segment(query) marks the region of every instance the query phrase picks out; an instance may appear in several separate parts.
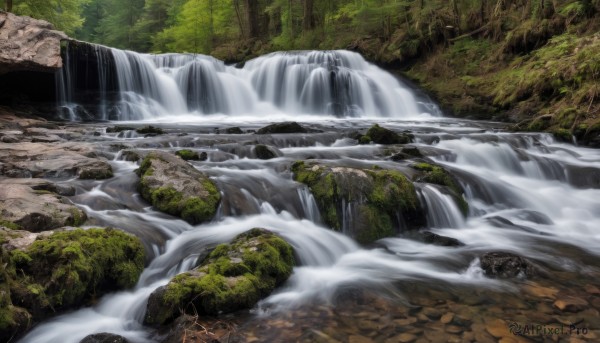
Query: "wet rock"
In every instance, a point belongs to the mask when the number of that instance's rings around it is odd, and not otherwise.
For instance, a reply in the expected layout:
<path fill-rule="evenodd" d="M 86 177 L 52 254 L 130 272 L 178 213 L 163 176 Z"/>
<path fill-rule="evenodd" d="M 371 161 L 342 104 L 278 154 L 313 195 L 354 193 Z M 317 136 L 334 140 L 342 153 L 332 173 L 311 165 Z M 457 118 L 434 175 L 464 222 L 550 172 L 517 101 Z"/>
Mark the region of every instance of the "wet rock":
<path fill-rule="evenodd" d="M 464 192 L 461 186 L 451 174 L 443 168 L 439 166 L 427 163 L 417 163 L 410 166 L 422 173 L 415 177 L 415 181 L 429 183 L 444 186 L 450 193 L 464 216 L 468 215 L 469 208 L 468 204 L 462 195 Z"/>
<path fill-rule="evenodd" d="M 589 307 L 589 303 L 584 299 L 572 296 L 564 296 L 554 302 L 553 306 L 561 311 L 566 312 L 579 312 Z"/>
<path fill-rule="evenodd" d="M 295 181 L 307 184 L 315 198 L 321 214 L 326 224 L 336 231 L 344 231 L 361 243 L 366 244 L 371 243 L 381 238 L 392 236 L 399 232 L 401 227 L 406 228 L 418 228 L 425 224 L 425 217 L 422 211 L 413 185 L 401 172 L 393 170 L 334 167 L 299 161 L 292 166 Z"/>
<path fill-rule="evenodd" d="M 440 321 L 440 322 L 444 324 L 448 324 L 451 323 L 454 317 L 454 314 L 450 312 L 448 312 L 441 316 Z"/>
<path fill-rule="evenodd" d="M 24 308 L 37 320 L 42 319 L 59 311 L 79 306 L 108 292 L 131 287 L 135 285 L 144 267 L 144 249 L 139 239 L 118 230 L 97 228 L 84 230 L 80 229 L 38 234 L 33 242 L 27 234 L 17 233 L 21 237 L 21 243 L 11 242 L 12 232 L 5 235 L 0 230 L 0 241 L 10 242 L 2 247 L 5 251 L 4 258 L 13 305 Z"/>
<path fill-rule="evenodd" d="M 245 308 L 250 308 L 263 297 L 269 294 L 290 276 L 294 263 L 292 248 L 288 243 L 266 230 L 256 228 L 237 236 L 230 244 L 221 244 L 214 249 L 198 268 L 176 276 L 167 285 L 156 290 L 150 296 L 144 321 L 147 325 L 161 325 L 181 314 L 180 309 L 191 314 L 195 312 L 201 315 L 213 315 L 232 312 Z"/>
<path fill-rule="evenodd" d="M 62 67 L 62 63 L 60 45 L 61 40 L 65 40 L 69 38 L 62 32 L 53 30 L 52 25 L 45 21 L 23 16 L 17 16 L 11 13 L 4 12 L 0 12 L 0 56 L 0 74 L 22 70 L 52 72 Z"/>
<path fill-rule="evenodd" d="M 202 161 L 206 161 L 208 158 L 208 156 L 206 152 L 201 152 L 199 156 L 199 160 Z"/>
<path fill-rule="evenodd" d="M 81 178 L 92 178 L 96 179 L 112 177 L 112 168 L 106 160 L 88 157 L 93 155 L 93 148 L 88 144 L 76 143 L 48 144 L 24 142 L 17 145 L 5 144 L 0 149 L 0 160 L 5 163 L 0 169 L 0 174 L 11 177 L 64 178 L 78 176 Z"/>
<path fill-rule="evenodd" d="M 348 337 L 348 343 L 373 343 L 374 341 L 370 338 L 365 336 L 357 335 L 352 335 Z"/>
<path fill-rule="evenodd" d="M 398 134 L 391 130 L 381 127 L 377 123 L 369 129 L 365 135 L 359 138 L 359 143 L 363 144 L 367 144 L 371 142 L 378 144 L 382 144 L 386 145 L 391 144 L 406 144 L 411 142 L 411 136 L 407 134 Z"/>
<path fill-rule="evenodd" d="M 180 157 L 184 160 L 200 160 L 200 158 L 197 152 L 187 149 L 184 149 L 176 151 L 176 155 Z"/>
<path fill-rule="evenodd" d="M 506 252 L 492 252 L 484 254 L 480 258 L 480 264 L 486 275 L 492 277 L 506 278 L 525 277 L 530 277 L 535 275 L 535 268 L 529 261 L 524 258 L 514 254 Z"/>
<path fill-rule="evenodd" d="M 217 209 L 221 196 L 215 184 L 206 175 L 173 154 L 158 151 L 154 151 L 147 154 L 137 172 L 140 177 L 139 190 L 143 198 L 159 210 L 182 218 L 193 225 L 212 219 Z"/>
<path fill-rule="evenodd" d="M 141 128 L 136 129 L 137 134 L 141 134 L 151 136 L 160 135 L 164 134 L 164 131 L 160 128 L 149 125 Z"/>
<path fill-rule="evenodd" d="M 277 157 L 276 153 L 269 147 L 265 145 L 261 144 L 259 144 L 254 147 L 254 153 L 258 159 L 266 160 L 271 159 Z"/>
<path fill-rule="evenodd" d="M 113 126 L 115 127 L 110 127 L 106 129 L 106 132 L 109 133 L 117 133 L 125 131 L 131 131 L 136 129 L 132 127 L 120 126 Z"/>
<path fill-rule="evenodd" d="M 129 341 L 123 337 L 122 336 L 110 333 L 97 333 L 99 334 L 94 334 L 86 336 L 85 338 L 80 341 L 80 343 L 128 343 Z"/>
<path fill-rule="evenodd" d="M 540 285 L 536 283 L 531 282 L 529 283 L 528 283 L 523 286 L 523 290 L 529 294 L 530 294 L 539 298 L 544 298 L 555 299 L 558 292 L 558 289 L 551 287 L 545 287 Z"/>
<path fill-rule="evenodd" d="M 421 231 L 415 234 L 417 239 L 425 243 L 441 246 L 447 246 L 452 247 L 463 246 L 465 244 L 454 238 L 439 235 L 429 231 Z"/>
<path fill-rule="evenodd" d="M 80 225 L 86 220 L 86 216 L 84 212 L 72 204 L 66 199 L 56 194 L 46 191 L 37 191 L 26 185 L 7 183 L 11 180 L 2 180 L 0 190 L 0 220 L 9 222 L 28 231 L 36 232 L 54 229 L 65 226 L 75 226 Z"/>
<path fill-rule="evenodd" d="M 20 140 L 17 136 L 11 135 L 5 135 L 0 138 L 0 140 L 1 142 L 6 143 L 16 143 L 20 142 Z"/>
<path fill-rule="evenodd" d="M 299 124 L 295 122 L 283 122 L 281 123 L 277 123 L 266 126 L 258 130 L 255 134 L 279 134 L 300 133 L 305 133 L 309 131 Z"/>
<path fill-rule="evenodd" d="M 590 284 L 586 284 L 585 287 L 586 292 L 590 294 L 596 295 L 600 295 L 600 290 L 597 286 Z"/>
<path fill-rule="evenodd" d="M 244 132 L 238 127 L 231 127 L 226 129 L 225 128 L 225 133 L 230 134 L 243 134 Z"/>

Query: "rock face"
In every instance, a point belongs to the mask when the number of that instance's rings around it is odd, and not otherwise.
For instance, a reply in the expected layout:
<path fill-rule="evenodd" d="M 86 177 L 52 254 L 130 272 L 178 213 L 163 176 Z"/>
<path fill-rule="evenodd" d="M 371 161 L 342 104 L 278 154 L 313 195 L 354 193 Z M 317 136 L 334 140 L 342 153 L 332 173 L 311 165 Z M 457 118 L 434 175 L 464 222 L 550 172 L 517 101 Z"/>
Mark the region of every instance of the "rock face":
<path fill-rule="evenodd" d="M 0 12 L 0 74 L 12 71 L 26 70 L 51 72 L 62 67 L 62 60 L 60 54 L 60 42 L 69 38 L 64 33 L 54 30 L 51 24 L 45 21 L 33 19 L 29 17 L 23 17 L 4 12 Z"/>
<path fill-rule="evenodd" d="M 109 229 L 82 229 L 34 234 L 23 231 L 0 229 L 0 329 L 0 339 L 10 332 L 3 328 L 8 328 L 13 333 L 20 333 L 28 327 L 30 320 L 37 321 L 54 314 L 58 311 L 80 306 L 108 292 L 131 287 L 135 285 L 144 267 L 144 250 L 140 240 L 119 230 Z"/>
<path fill-rule="evenodd" d="M 282 239 L 263 229 L 256 228 L 237 236 L 230 244 L 222 244 L 216 247 L 203 262 L 201 266 L 191 271 L 178 275 L 165 286 L 152 293 L 149 299 L 144 323 L 151 325 L 163 325 L 180 314 L 180 308 L 191 314 L 196 310 L 198 314 L 215 315 L 252 307 L 259 300 L 270 293 L 290 276 L 294 265 L 293 252 L 291 246 Z"/>
<path fill-rule="evenodd" d="M 485 254 L 480 257 L 480 264 L 482 268 L 487 276 L 503 278 L 530 277 L 535 274 L 535 268 L 529 261 L 524 258 L 514 254 L 506 252 L 491 252 Z"/>
<path fill-rule="evenodd" d="M 326 223 L 335 230 L 344 232 L 354 238 L 361 243 L 370 243 L 378 239 L 395 235 L 402 229 L 413 228 L 419 228 L 425 224 L 425 216 L 421 209 L 414 186 L 401 172 L 393 170 L 347 168 L 343 167 L 332 167 L 299 161 L 292 166 L 295 180 L 308 185 L 317 202 L 321 215 Z"/>
<path fill-rule="evenodd" d="M 155 151 L 150 153 L 144 158 L 138 171 L 140 178 L 139 190 L 143 198 L 148 201 L 159 210 L 182 218 L 192 224 L 197 224 L 211 219 L 216 212 L 221 196 L 215 184 L 207 176 L 176 156 L 163 152 Z"/>
<path fill-rule="evenodd" d="M 2 224 L 34 232 L 49 230 L 65 226 L 74 226 L 81 225 L 86 220 L 86 216 L 84 212 L 70 203 L 70 201 L 57 194 L 42 190 L 35 190 L 30 186 L 23 184 L 13 184 L 13 180 L 5 180 L 0 181 L 0 224 Z"/>

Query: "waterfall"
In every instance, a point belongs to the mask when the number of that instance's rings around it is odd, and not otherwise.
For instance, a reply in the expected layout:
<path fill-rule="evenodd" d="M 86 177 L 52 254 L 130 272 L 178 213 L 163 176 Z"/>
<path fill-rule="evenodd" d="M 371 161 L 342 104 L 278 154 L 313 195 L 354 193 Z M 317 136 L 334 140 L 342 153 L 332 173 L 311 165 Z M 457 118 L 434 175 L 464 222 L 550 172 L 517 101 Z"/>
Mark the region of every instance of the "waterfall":
<path fill-rule="evenodd" d="M 247 62 L 242 68 L 226 65 L 221 61 L 205 55 L 176 54 L 148 55 L 79 42 L 74 48 L 67 47 L 64 52 L 65 67 L 57 76 L 57 100 L 62 111 L 68 109 L 68 116 L 62 115 L 62 119 L 139 120 L 185 114 L 204 115 L 216 114 L 237 115 L 275 113 L 293 115 L 301 114 L 343 117 L 381 117 L 404 118 L 418 116 L 424 113 L 438 114 L 437 106 L 428 101 L 420 101 L 407 86 L 390 74 L 363 59 L 360 54 L 348 51 L 304 51 L 272 53 Z M 85 110 L 83 115 L 72 109 L 77 105 L 80 111 Z M 90 93 L 98 95 L 92 99 L 88 98 Z M 114 97 L 106 96 L 112 92 L 116 93 Z"/>

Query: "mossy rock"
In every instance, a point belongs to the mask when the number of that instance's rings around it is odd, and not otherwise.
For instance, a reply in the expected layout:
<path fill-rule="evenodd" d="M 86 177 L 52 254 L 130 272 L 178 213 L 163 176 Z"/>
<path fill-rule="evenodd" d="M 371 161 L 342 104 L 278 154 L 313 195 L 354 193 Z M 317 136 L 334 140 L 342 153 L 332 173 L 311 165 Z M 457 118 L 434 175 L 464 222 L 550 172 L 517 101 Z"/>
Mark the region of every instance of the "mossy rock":
<path fill-rule="evenodd" d="M 193 225 L 212 219 L 217 209 L 221 196 L 214 182 L 209 179 L 206 175 L 184 161 L 171 154 L 158 151 L 148 153 L 137 172 L 140 177 L 139 191 L 143 197 L 159 210 L 172 215 L 180 217 Z"/>
<path fill-rule="evenodd" d="M 160 135 L 164 134 L 164 132 L 161 128 L 152 126 L 144 126 L 146 127 L 139 128 L 135 131 L 139 134 L 150 135 Z"/>
<path fill-rule="evenodd" d="M 109 133 L 117 133 L 125 131 L 135 130 L 136 129 L 132 127 L 120 126 L 113 126 L 115 127 L 110 127 L 106 129 L 106 132 Z"/>
<path fill-rule="evenodd" d="M 108 292 L 134 287 L 144 267 L 145 255 L 143 246 L 138 238 L 118 230 L 94 228 L 85 230 L 81 229 L 55 232 L 51 234 L 39 234 L 34 242 L 26 247 L 5 252 L 3 258 L 6 263 L 7 279 L 11 293 L 12 305 L 24 308 L 36 319 L 41 319 L 61 310 L 77 307 L 94 300 Z"/>
<path fill-rule="evenodd" d="M 342 231 L 354 238 L 360 243 L 367 244 L 381 238 L 392 236 L 404 229 L 419 228 L 425 224 L 425 217 L 413 185 L 401 172 L 393 170 L 375 169 L 363 169 L 339 167 L 332 167 L 299 161 L 291 167 L 294 174 L 294 180 L 306 184 L 310 189 L 315 198 L 321 214 L 326 224 L 336 231 Z M 344 213 L 352 213 L 353 218 L 344 218 Z"/>
<path fill-rule="evenodd" d="M 230 134 L 241 134 L 245 133 L 240 129 L 242 128 L 236 127 L 225 128 L 225 133 Z"/>
<path fill-rule="evenodd" d="M 412 139 L 411 135 L 407 134 L 398 134 L 391 130 L 382 127 L 377 124 L 375 124 L 368 130 L 366 134 L 362 136 L 358 139 L 360 144 L 367 144 L 371 142 L 387 145 L 392 144 L 405 144 L 410 143 Z"/>
<path fill-rule="evenodd" d="M 448 188 L 458 207 L 466 218 L 469 210 L 468 204 L 461 194 L 465 193 L 460 185 L 448 171 L 439 166 L 426 163 L 418 163 L 411 166 L 413 168 L 422 172 L 423 173 L 416 177 L 416 181 L 435 184 L 446 187 Z"/>
<path fill-rule="evenodd" d="M 84 167 L 79 170 L 78 177 L 79 179 L 83 179 L 100 180 L 107 179 L 113 177 L 113 173 L 112 168 L 109 163 L 103 162 L 92 166 Z"/>
<path fill-rule="evenodd" d="M 255 133 L 260 134 L 279 134 L 300 133 L 305 133 L 309 131 L 299 124 L 295 122 L 283 122 L 281 123 L 277 123 L 269 125 L 260 129 Z"/>
<path fill-rule="evenodd" d="M 218 245 L 207 257 L 198 268 L 176 276 L 165 286 L 158 289 L 150 296 L 144 322 L 149 325 L 162 325 L 172 320 L 183 312 L 204 315 L 213 315 L 232 312 L 252 307 L 262 298 L 269 294 L 289 277 L 295 264 L 292 247 L 282 239 L 267 230 L 256 228 L 237 236 L 231 243 Z"/>
<path fill-rule="evenodd" d="M 183 150 L 178 150 L 176 153 L 176 155 L 180 157 L 184 160 L 200 160 L 198 153 L 188 149 L 181 149 Z"/>

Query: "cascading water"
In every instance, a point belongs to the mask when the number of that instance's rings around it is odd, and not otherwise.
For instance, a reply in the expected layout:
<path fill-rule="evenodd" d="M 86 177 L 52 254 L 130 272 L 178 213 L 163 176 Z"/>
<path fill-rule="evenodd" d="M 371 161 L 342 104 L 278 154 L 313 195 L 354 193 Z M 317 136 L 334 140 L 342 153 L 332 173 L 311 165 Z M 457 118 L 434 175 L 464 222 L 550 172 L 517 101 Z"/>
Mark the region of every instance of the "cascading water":
<path fill-rule="evenodd" d="M 176 54 L 148 55 L 91 45 L 97 56 L 97 84 L 92 86 L 102 95 L 115 91 L 119 98 L 109 107 L 103 99 L 101 106 L 86 106 L 97 119 L 126 120 L 148 119 L 187 113 L 240 115 L 273 113 L 331 115 L 342 117 L 394 117 L 398 118 L 414 116 L 433 110 L 433 115 L 440 114 L 438 109 L 419 105 L 412 92 L 398 80 L 379 68 L 365 61 L 359 54 L 347 51 L 321 51 L 282 53 L 274 53 L 249 61 L 241 68 L 227 65 L 209 56 Z M 58 88 L 64 90 L 60 95 L 59 102 L 63 108 L 77 103 L 78 93 L 87 91 L 76 87 L 78 76 L 78 59 L 71 56 L 79 51 L 67 48 L 65 52 L 65 68 L 58 78 Z M 116 85 L 108 85 L 107 73 L 117 79 Z M 112 58 L 108 62 L 104 56 L 108 52 Z M 76 119 L 76 113 L 71 113 L 69 119 Z"/>
<path fill-rule="evenodd" d="M 493 124 L 426 117 L 416 122 L 401 119 L 435 105 L 420 106 L 398 81 L 352 52 L 304 52 L 271 54 L 249 62 L 239 70 L 209 57 L 175 54 L 154 56 L 111 50 L 108 64 L 115 63 L 118 75 L 107 74 L 103 99 L 111 99 L 110 92 L 118 89 L 115 105 L 108 105 L 105 119 L 133 120 L 165 117 L 171 134 L 147 139 L 130 131 L 101 135 L 96 143 L 103 147 L 114 146 L 173 151 L 180 146 L 207 153 L 207 161 L 192 164 L 212 178 L 224 196 L 215 221 L 195 226 L 156 211 L 136 195 L 136 163 L 119 160 L 121 153 L 111 162 L 116 176 L 104 182 L 71 180 L 80 190 L 71 200 L 83 208 L 96 225 L 119 227 L 142 238 L 152 259 L 134 289 L 104 296 L 96 305 L 54 318 L 33 328 L 20 342 L 76 343 L 91 333 L 114 332 L 134 343 L 162 341 L 156 330 L 141 325 L 149 295 L 177 274 L 192 269 L 214 246 L 256 226 L 276 232 L 293 246 L 299 263 L 287 282 L 253 309 L 250 321 L 263 321 L 307 307 L 335 307 L 338 294 L 349 289 L 384 291 L 409 303 L 413 300 L 410 285 L 439 293 L 427 294 L 428 305 L 418 305 L 400 316 L 403 322 L 422 306 L 439 306 L 442 290 L 454 307 L 466 296 L 468 311 L 451 308 L 456 318 L 471 317 L 452 322 L 452 330 L 461 325 L 468 327 L 490 307 L 497 313 L 513 313 L 517 308 L 538 311 L 529 298 L 510 308 L 498 308 L 520 284 L 486 277 L 479 266 L 480 253 L 499 250 L 512 252 L 541 263 L 546 273 L 557 272 L 554 287 L 568 288 L 579 285 L 568 276 L 579 273 L 586 283 L 597 275 L 600 217 L 600 155 L 599 151 L 557 143 L 548 135 L 497 133 Z M 307 187 L 292 180 L 289 170 L 294 161 L 310 159 L 325 164 L 357 168 L 392 169 L 410 174 L 412 163 L 422 162 L 418 158 L 396 161 L 386 158 L 395 150 L 375 144 L 359 145 L 350 133 L 370 127 L 375 120 L 314 115 L 308 124 L 319 128 L 315 132 L 285 135 L 213 134 L 214 127 L 239 126 L 251 131 L 270 123 L 269 112 L 383 117 L 375 122 L 398 132 L 408 130 L 415 135 L 415 145 L 430 161 L 446 167 L 463 187 L 470 212 L 466 219 L 453 197 L 435 184 L 415 183 L 426 218 L 428 231 L 462 242 L 457 246 L 426 244 L 403 232 L 376 242 L 374 246 L 362 247 L 344 234 L 326 228 L 313 195 Z M 219 113 L 230 114 L 258 113 L 252 120 L 235 116 L 208 117 L 189 123 L 169 123 L 169 116 L 195 111 L 199 114 Z M 253 158 L 251 146 L 260 143 L 278 148 L 278 157 L 267 161 Z M 342 207 L 343 227 L 339 230 L 351 232 L 356 208 L 344 202 Z M 501 293 L 501 302 L 488 306 L 488 293 L 475 300 L 471 296 L 489 290 Z M 385 330 L 365 325 L 368 335 L 378 341 L 386 341 Z M 422 326 L 420 333 L 428 331 L 426 315 L 398 327 Z M 368 303 L 356 317 L 362 319 L 373 317 Z M 276 325 L 266 326 L 269 331 L 281 330 L 281 320 L 275 318 Z M 365 323 L 361 322 L 346 329 L 351 336 Z M 330 325 L 342 332 L 342 321 Z M 438 315 L 432 325 L 440 325 Z M 322 328 L 314 328 L 325 338 Z"/>

